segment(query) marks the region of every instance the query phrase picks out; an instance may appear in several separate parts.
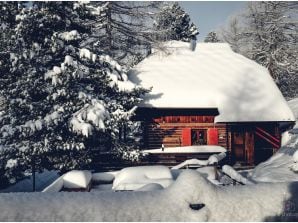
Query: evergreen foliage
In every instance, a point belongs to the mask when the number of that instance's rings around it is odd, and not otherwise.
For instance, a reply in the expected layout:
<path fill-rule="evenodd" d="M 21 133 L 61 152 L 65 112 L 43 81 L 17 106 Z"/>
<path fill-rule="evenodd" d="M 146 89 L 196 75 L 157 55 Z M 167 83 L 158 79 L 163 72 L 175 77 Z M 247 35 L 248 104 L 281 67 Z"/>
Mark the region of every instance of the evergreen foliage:
<path fill-rule="evenodd" d="M 119 144 L 118 129 L 124 124 L 131 125 L 130 117 L 133 113 L 135 105 L 140 101 L 140 97 L 146 90 L 133 84 L 127 79 L 126 70 L 116 61 L 96 44 L 93 37 L 97 35 L 98 18 L 103 11 L 101 6 L 95 6 L 91 3 L 61 2 L 33 2 L 31 8 L 15 3 L 1 3 L 1 11 L 7 12 L 0 17 L 2 26 L 0 63 L 5 65 L 1 66 L 0 87 L 0 94 L 5 105 L 0 117 L 0 127 L 1 163 L 5 173 L 1 177 L 1 183 L 6 184 L 24 176 L 30 174 L 33 160 L 35 162 L 36 170 L 53 169 L 63 172 L 72 169 L 87 168 L 92 160 L 93 150 L 111 150 Z M 14 10 L 7 10 L 8 6 Z"/>
<path fill-rule="evenodd" d="M 195 24 L 191 23 L 190 17 L 180 6 L 177 2 L 165 5 L 157 15 L 155 22 L 155 27 L 158 32 L 158 38 L 164 41 L 169 40 L 179 40 L 188 42 L 192 40 L 196 40 L 196 37 L 199 33 L 198 29 Z"/>
<path fill-rule="evenodd" d="M 205 39 L 204 38 L 204 42 L 208 42 L 213 43 L 220 42 L 220 41 L 217 36 L 216 32 L 212 31 L 213 32 L 208 33 Z"/>

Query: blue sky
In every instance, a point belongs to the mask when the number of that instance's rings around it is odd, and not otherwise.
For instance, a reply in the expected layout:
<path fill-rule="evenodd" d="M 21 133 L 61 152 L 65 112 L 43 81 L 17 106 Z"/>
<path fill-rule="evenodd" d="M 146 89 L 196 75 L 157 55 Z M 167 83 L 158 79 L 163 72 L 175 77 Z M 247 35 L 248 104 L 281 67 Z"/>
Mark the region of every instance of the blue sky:
<path fill-rule="evenodd" d="M 180 1 L 179 3 L 185 10 L 190 16 L 193 22 L 198 26 L 200 34 L 198 36 L 198 40 L 200 41 L 204 40 L 205 37 L 210 31 L 218 29 L 220 26 L 224 25 L 229 17 L 230 16 L 242 10 L 245 6 L 247 2 L 245 1 Z"/>

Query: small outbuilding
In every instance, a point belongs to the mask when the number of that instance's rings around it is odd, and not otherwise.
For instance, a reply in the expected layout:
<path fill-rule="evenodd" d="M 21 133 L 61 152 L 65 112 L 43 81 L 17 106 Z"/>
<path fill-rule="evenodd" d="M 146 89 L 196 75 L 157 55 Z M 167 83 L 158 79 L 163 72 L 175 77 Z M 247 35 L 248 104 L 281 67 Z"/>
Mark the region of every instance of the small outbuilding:
<path fill-rule="evenodd" d="M 266 68 L 247 58 L 232 51 L 229 45 L 225 43 L 203 43 L 191 44 L 184 42 L 172 41 L 165 44 L 164 50 L 157 50 L 128 72 L 130 80 L 147 88 L 152 88 L 151 92 L 145 95 L 143 102 L 138 106 L 136 118 L 144 124 L 144 149 L 155 149 L 163 147 L 181 147 L 181 153 L 184 146 L 199 145 L 218 145 L 227 149 L 234 161 L 244 165 L 253 165 L 266 159 L 274 153 L 281 145 L 281 133 L 294 124 L 295 118 L 286 101 Z"/>

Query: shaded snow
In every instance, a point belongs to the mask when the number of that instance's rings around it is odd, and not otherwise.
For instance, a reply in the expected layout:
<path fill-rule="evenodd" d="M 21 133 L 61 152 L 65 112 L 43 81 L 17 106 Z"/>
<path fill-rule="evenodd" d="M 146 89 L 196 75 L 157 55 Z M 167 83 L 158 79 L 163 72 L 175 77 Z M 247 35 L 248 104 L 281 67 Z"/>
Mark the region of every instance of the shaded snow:
<path fill-rule="evenodd" d="M 107 183 L 112 183 L 115 178 L 115 175 L 119 173 L 119 171 L 113 171 L 109 172 L 103 172 L 93 173 L 92 176 L 92 181 L 96 182 Z"/>
<path fill-rule="evenodd" d="M 156 183 L 155 183 L 151 183 L 147 184 L 140 188 L 135 191 L 152 191 L 161 190 L 165 188 L 160 184 Z"/>
<path fill-rule="evenodd" d="M 24 193 L 0 194 L 0 209 L 2 221 L 184 221 L 243 221 L 288 220 L 287 215 L 283 215 L 287 211 L 285 202 L 289 201 L 293 205 L 298 205 L 297 194 L 298 183 L 294 184 L 282 183 L 227 187 L 219 187 L 211 184 L 196 171 L 186 170 L 178 177 L 177 181 L 169 187 L 162 190 L 151 191 L 125 192 L 89 192 L 33 193 Z M 194 210 L 190 208 L 190 204 L 204 204 L 205 206 L 199 210 Z"/>
<path fill-rule="evenodd" d="M 267 69 L 243 56 L 232 51 L 228 44 L 222 43 L 198 43 L 195 51 L 189 50 L 189 43 L 173 41 L 166 44 L 167 52 L 155 52 L 145 59 L 130 71 L 129 76 L 130 80 L 147 88 L 153 87 L 152 91 L 144 99 L 140 107 L 146 107 L 171 108 L 218 108 L 220 114 L 214 119 L 217 122 L 254 121 L 293 121 L 294 117 L 281 93 L 271 77 Z"/>
<path fill-rule="evenodd" d="M 36 173 L 36 191 L 41 191 L 46 187 L 52 183 L 55 179 L 59 178 L 59 176 L 56 171 L 49 171 L 45 170 L 44 172 L 40 173 Z M 0 190 L 0 192 L 32 192 L 33 185 L 32 184 L 32 176 L 30 176 L 30 178 L 22 180 L 15 184 L 10 186 L 9 187 L 2 190 Z M 1 221 L 1 217 L 0 219 Z"/>

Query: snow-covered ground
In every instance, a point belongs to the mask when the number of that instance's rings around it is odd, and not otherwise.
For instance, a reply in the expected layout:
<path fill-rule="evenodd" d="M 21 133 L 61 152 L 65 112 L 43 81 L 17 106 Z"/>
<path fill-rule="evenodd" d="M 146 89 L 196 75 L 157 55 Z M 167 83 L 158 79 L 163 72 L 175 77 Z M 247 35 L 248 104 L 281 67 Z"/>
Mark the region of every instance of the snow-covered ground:
<path fill-rule="evenodd" d="M 254 221 L 277 220 L 285 220 L 292 219 L 294 214 L 288 208 L 287 204 L 298 205 L 298 182 L 292 183 L 276 183 L 274 184 L 262 183 L 254 185 L 227 187 L 219 187 L 212 184 L 208 181 L 196 171 L 192 170 L 186 170 L 181 173 L 176 181 L 169 187 L 165 189 L 152 191 L 120 192 L 98 192 L 82 193 L 78 192 L 44 193 L 9 193 L 0 195 L 0 220 L 3 221 Z M 198 210 L 191 209 L 190 205 L 195 206 L 195 204 L 202 207 Z"/>
<path fill-rule="evenodd" d="M 36 173 L 36 183 L 35 187 L 36 191 L 41 191 L 59 177 L 58 173 L 55 171 L 49 171 L 45 170 L 44 172 L 40 173 Z M 32 176 L 30 176 L 30 177 L 19 182 L 4 189 L 0 190 L 0 194 L 2 192 L 32 192 L 33 187 L 32 182 Z"/>

